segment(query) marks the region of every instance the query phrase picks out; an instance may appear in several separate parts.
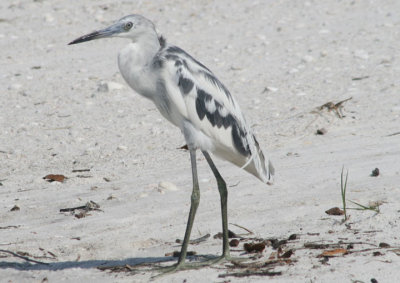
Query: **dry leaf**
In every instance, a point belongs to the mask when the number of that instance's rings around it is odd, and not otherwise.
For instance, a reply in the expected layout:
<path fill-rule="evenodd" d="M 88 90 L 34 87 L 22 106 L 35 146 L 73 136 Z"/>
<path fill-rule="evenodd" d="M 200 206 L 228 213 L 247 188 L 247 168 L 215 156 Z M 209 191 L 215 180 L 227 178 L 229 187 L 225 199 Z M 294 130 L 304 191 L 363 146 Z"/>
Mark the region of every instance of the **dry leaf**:
<path fill-rule="evenodd" d="M 325 251 L 320 255 L 317 257 L 330 257 L 341 256 L 347 254 L 347 249 L 339 248 L 337 249 L 331 250 L 327 250 Z"/>
<path fill-rule="evenodd" d="M 257 252 L 261 253 L 265 248 L 265 243 L 263 242 L 259 242 L 261 243 L 245 243 L 244 246 L 245 251 L 249 253 Z"/>
<path fill-rule="evenodd" d="M 239 244 L 239 240 L 237 239 L 232 239 L 229 243 L 230 246 L 233 247 L 237 247 Z"/>
<path fill-rule="evenodd" d="M 283 258 L 289 258 L 293 255 L 294 251 L 291 249 L 285 252 L 280 256 L 278 257 Z"/>
<path fill-rule="evenodd" d="M 329 209 L 326 211 L 324 212 L 327 213 L 329 215 L 343 215 L 344 213 L 344 211 L 337 207 L 332 207 L 334 208 Z"/>
<path fill-rule="evenodd" d="M 53 181 L 62 182 L 67 178 L 64 175 L 54 174 L 49 174 L 42 178 L 45 180 L 49 182 L 55 182 Z"/>
<path fill-rule="evenodd" d="M 12 211 L 19 211 L 20 210 L 19 206 L 15 205 L 9 210 Z"/>

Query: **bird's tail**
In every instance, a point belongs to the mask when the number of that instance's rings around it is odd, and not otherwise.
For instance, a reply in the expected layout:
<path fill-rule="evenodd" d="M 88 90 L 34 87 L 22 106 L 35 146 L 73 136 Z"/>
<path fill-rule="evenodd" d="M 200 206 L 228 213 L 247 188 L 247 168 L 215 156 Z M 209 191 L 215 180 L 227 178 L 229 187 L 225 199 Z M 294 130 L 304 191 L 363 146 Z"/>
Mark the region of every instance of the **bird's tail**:
<path fill-rule="evenodd" d="M 243 169 L 252 174 L 261 180 L 261 181 L 270 185 L 273 183 L 273 178 L 275 171 L 273 166 L 269 159 L 265 157 L 261 149 L 257 140 L 253 134 L 252 136 L 254 143 L 251 140 L 249 143 L 251 152 L 251 156 L 248 160 L 242 167 Z"/>

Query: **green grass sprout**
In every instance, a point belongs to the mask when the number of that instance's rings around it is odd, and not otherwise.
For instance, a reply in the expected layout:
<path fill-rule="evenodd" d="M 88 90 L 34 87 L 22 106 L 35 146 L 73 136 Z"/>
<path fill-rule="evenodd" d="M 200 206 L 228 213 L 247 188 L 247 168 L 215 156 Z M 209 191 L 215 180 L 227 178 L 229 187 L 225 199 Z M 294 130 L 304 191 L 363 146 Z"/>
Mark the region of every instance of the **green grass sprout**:
<path fill-rule="evenodd" d="M 342 167 L 341 176 L 341 194 L 343 206 L 344 216 L 344 222 L 347 221 L 348 217 L 347 214 L 346 197 L 347 184 L 348 176 L 348 171 L 347 169 L 345 181 L 344 178 L 344 166 Z"/>

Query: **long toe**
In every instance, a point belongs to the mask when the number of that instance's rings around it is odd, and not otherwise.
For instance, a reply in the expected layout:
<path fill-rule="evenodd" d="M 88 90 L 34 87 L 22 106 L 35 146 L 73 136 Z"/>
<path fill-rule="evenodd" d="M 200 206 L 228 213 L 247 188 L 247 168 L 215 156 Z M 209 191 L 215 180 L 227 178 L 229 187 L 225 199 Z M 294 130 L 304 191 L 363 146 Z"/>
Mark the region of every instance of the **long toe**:
<path fill-rule="evenodd" d="M 206 260 L 198 262 L 190 262 L 178 263 L 171 266 L 159 267 L 153 270 L 159 273 L 151 278 L 156 278 L 183 270 L 199 269 L 207 267 L 218 264 L 222 264 L 232 262 L 241 262 L 249 260 L 248 258 L 236 257 L 231 257 L 230 255 L 226 256 L 225 254 L 220 256 L 206 256 Z"/>

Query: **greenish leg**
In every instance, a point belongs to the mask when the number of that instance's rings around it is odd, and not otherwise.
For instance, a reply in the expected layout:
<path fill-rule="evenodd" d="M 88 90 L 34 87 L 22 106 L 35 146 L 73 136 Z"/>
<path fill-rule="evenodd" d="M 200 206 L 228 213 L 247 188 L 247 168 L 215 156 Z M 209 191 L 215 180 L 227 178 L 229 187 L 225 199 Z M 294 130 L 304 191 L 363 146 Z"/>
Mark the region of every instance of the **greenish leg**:
<path fill-rule="evenodd" d="M 216 167 L 210 156 L 206 151 L 202 151 L 217 181 L 221 204 L 223 239 L 223 248 L 222 255 L 218 257 L 214 257 L 203 262 L 185 263 L 186 255 L 196 211 L 198 207 L 200 199 L 200 195 L 197 172 L 196 157 L 196 150 L 190 150 L 193 182 L 193 189 L 191 199 L 191 206 L 189 214 L 188 221 L 179 259 L 176 265 L 160 268 L 161 274 L 154 276 L 154 278 L 157 277 L 180 270 L 191 269 L 196 269 L 225 261 L 241 261 L 246 259 L 238 258 L 232 258 L 230 255 L 228 232 L 227 207 L 227 201 L 228 193 L 226 184 Z"/>
<path fill-rule="evenodd" d="M 196 150 L 190 150 L 190 153 L 192 170 L 193 188 L 191 198 L 191 205 L 189 214 L 188 221 L 185 234 L 183 244 L 182 244 L 180 256 L 177 265 L 178 267 L 184 264 L 186 258 L 187 250 L 188 245 L 190 240 L 190 236 L 195 216 L 200 200 L 200 193 L 198 180 L 196 160 Z"/>
<path fill-rule="evenodd" d="M 222 255 L 219 259 L 231 259 L 230 254 L 229 246 L 228 231 L 227 208 L 227 203 L 228 193 L 226 183 L 220 174 L 210 156 L 207 151 L 202 151 L 202 152 L 206 159 L 217 181 L 219 193 L 220 193 L 221 208 L 222 220 L 223 242 L 223 250 Z"/>
<path fill-rule="evenodd" d="M 190 240 L 190 236 L 195 216 L 200 200 L 200 193 L 198 180 L 196 160 L 196 150 L 190 150 L 191 164 L 192 170 L 193 188 L 191 198 L 191 205 L 185 234 L 179 258 L 177 263 L 172 266 L 166 267 L 162 267 L 160 270 L 162 273 L 154 277 L 158 277 L 170 273 L 177 272 L 175 271 L 186 269 L 199 268 L 200 266 L 196 267 L 189 264 L 185 264 L 185 260 L 186 258 L 188 245 Z"/>

